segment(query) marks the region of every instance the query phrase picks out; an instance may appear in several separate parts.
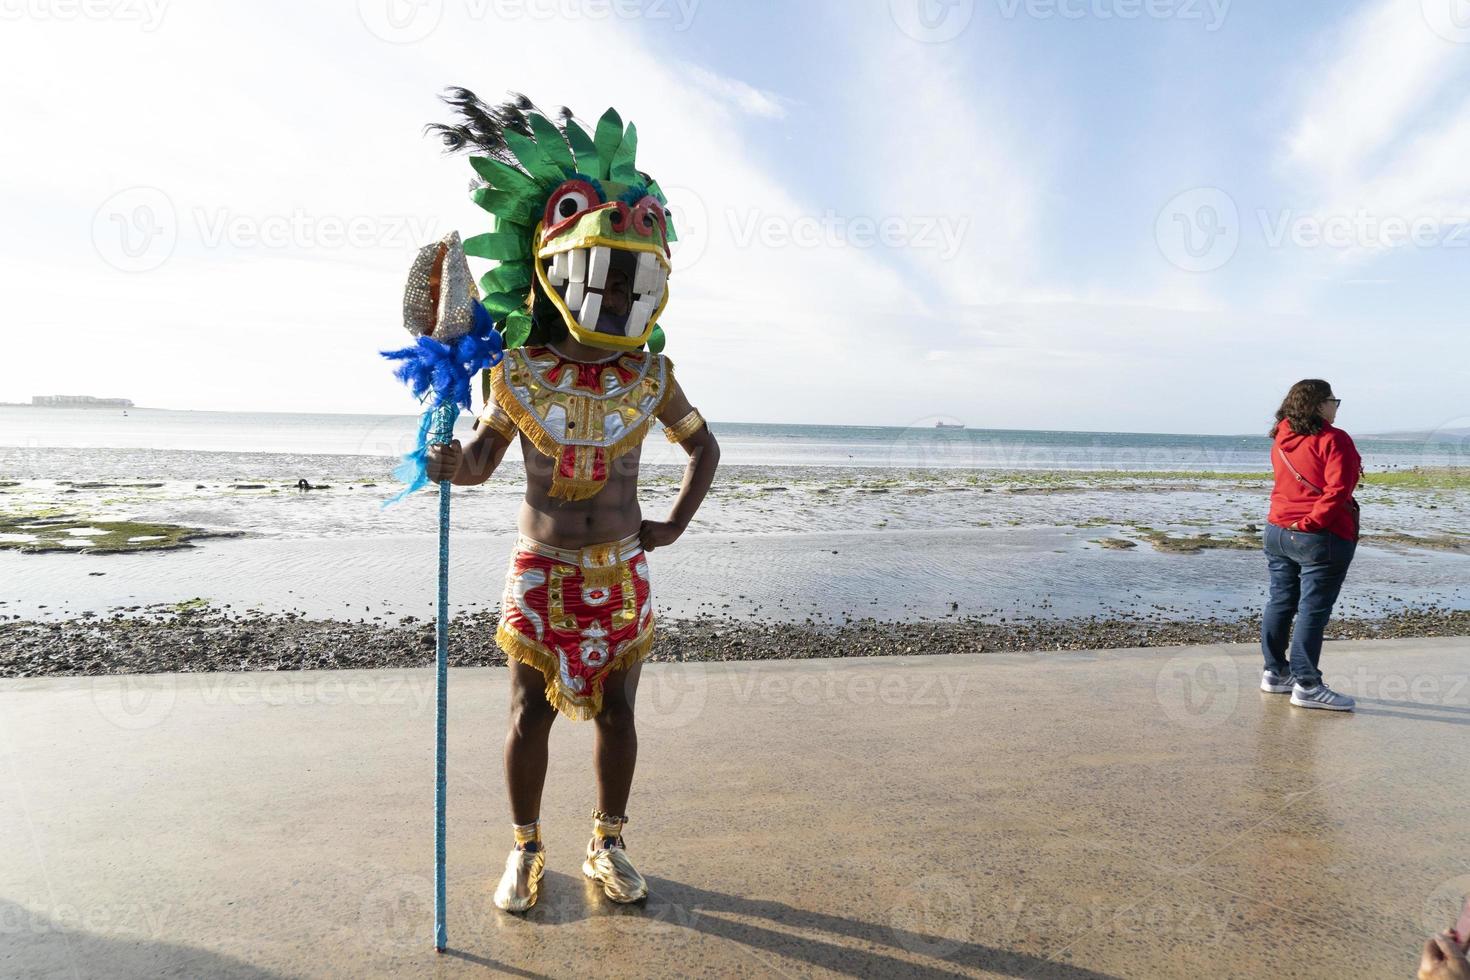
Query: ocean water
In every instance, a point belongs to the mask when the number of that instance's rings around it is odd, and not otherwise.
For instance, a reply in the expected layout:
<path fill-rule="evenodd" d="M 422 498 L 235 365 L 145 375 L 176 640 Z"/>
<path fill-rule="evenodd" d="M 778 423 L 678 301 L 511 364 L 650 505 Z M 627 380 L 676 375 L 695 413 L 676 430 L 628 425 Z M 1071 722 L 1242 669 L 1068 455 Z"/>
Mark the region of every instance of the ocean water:
<path fill-rule="evenodd" d="M 972 428 L 827 426 L 714 422 L 725 466 L 811 466 L 895 469 L 952 469 L 1259 472 L 1268 469 L 1269 441 L 1263 434 L 1211 435 L 1003 430 Z M 0 406 L 0 448 L 72 450 L 121 449 L 210 454 L 200 463 L 227 465 L 221 454 L 252 456 L 279 470 L 254 476 L 281 478 L 312 468 L 300 458 L 322 456 L 396 457 L 411 448 L 417 424 L 412 416 L 173 411 L 150 409 L 49 409 Z M 1357 439 L 1369 469 L 1470 464 L 1470 443 L 1463 439 Z M 678 449 L 658 439 L 648 440 L 644 458 L 650 463 L 678 464 Z M 103 471 L 87 469 L 82 456 L 63 455 L 74 479 L 99 477 Z M 14 479 L 19 462 L 27 456 L 0 454 L 0 472 Z M 170 456 L 159 456 L 156 469 L 131 475 L 169 477 Z M 470 421 L 463 417 L 457 430 L 463 439 L 470 431 Z M 99 454 L 88 453 L 93 466 L 106 464 Z M 213 476 L 206 468 L 193 475 Z"/>
<path fill-rule="evenodd" d="M 1265 521 L 1267 486 L 1259 479 L 1175 477 L 1176 472 L 1262 473 L 1270 467 L 1265 436 L 1208 436 L 738 424 L 715 422 L 723 450 L 721 474 L 690 530 L 676 546 L 652 556 L 661 610 L 671 614 L 714 612 L 775 618 L 934 618 L 961 612 L 1052 616 L 1141 611 L 1185 619 L 1256 608 L 1264 595 L 1264 561 L 1257 550 L 1213 550 L 1184 555 L 1154 549 L 1146 531 L 1233 536 Z M 415 436 L 414 417 L 0 408 L 0 514 L 64 513 L 92 520 L 147 520 L 243 534 L 181 550 L 130 555 L 28 554 L 0 549 L 0 616 L 58 616 L 201 597 L 222 605 L 354 618 L 431 613 L 437 503 L 427 490 L 387 511 L 381 505 L 396 489 L 389 472 Z M 521 466 L 511 461 L 484 486 L 456 489 L 453 517 L 456 606 L 495 608 L 523 488 Z M 1470 607 L 1470 551 L 1404 547 L 1385 541 L 1363 545 L 1345 607 L 1364 614 L 1420 603 Z M 1368 532 L 1470 537 L 1470 490 L 1414 491 L 1374 485 L 1360 491 Z M 1460 442 L 1358 439 L 1370 470 L 1470 464 Z M 656 434 L 645 444 L 640 498 L 645 516 L 662 518 L 676 495 L 684 454 Z M 1123 536 L 1138 542 L 1130 551 L 1107 550 L 1097 540 Z M 321 489 L 301 494 L 293 486 L 302 477 Z"/>

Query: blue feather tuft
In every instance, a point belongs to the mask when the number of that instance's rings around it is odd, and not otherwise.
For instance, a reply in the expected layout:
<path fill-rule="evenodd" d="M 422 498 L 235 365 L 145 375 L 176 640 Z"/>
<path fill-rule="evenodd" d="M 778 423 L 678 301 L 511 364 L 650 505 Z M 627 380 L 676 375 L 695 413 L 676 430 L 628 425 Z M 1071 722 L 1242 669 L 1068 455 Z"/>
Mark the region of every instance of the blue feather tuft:
<path fill-rule="evenodd" d="M 415 448 L 405 455 L 402 462 L 394 471 L 394 476 L 406 484 L 403 490 L 382 505 L 386 507 L 402 500 L 429 483 L 426 471 L 430 421 L 436 409 L 447 403 L 464 410 L 471 409 L 471 381 L 478 372 L 494 367 L 503 357 L 503 342 L 493 323 L 493 319 L 480 303 L 475 302 L 471 332 L 447 344 L 427 336 L 419 336 L 413 345 L 397 350 L 380 352 L 385 359 L 398 362 L 393 372 L 427 408 L 420 423 Z"/>

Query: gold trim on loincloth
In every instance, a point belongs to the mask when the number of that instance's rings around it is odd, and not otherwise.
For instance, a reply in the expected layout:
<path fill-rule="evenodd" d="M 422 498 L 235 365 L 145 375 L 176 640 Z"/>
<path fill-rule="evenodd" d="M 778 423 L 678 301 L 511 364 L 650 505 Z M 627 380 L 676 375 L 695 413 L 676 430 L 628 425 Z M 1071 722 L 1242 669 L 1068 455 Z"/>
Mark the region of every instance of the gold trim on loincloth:
<path fill-rule="evenodd" d="M 508 657 L 537 669 L 544 676 L 546 700 L 555 710 L 573 720 L 588 720 L 600 713 L 603 703 L 603 683 L 597 683 L 586 698 L 580 699 L 565 690 L 560 681 L 560 659 L 556 653 L 537 641 L 520 633 L 502 619 L 496 633 L 497 644 Z M 623 645 L 602 676 L 626 669 L 643 660 L 651 650 L 655 632 L 655 618 L 650 614 L 647 626 L 635 637 Z"/>
<path fill-rule="evenodd" d="M 522 535 L 517 539 L 516 550 L 532 553 L 574 566 L 580 571 L 583 583 L 590 588 L 607 588 L 619 583 L 627 563 L 642 551 L 638 534 L 633 534 L 617 541 L 589 545 L 579 549 L 564 549 L 540 542 Z"/>

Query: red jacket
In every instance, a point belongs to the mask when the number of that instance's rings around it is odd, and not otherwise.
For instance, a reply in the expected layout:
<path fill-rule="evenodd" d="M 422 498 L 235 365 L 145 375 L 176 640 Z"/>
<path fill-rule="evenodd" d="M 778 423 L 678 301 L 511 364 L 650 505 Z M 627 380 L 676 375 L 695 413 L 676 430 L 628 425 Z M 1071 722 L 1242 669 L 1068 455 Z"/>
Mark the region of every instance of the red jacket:
<path fill-rule="evenodd" d="M 1358 508 L 1353 496 L 1362 474 L 1361 458 L 1350 436 L 1344 431 L 1326 423 L 1316 435 L 1299 435 L 1292 430 L 1289 422 L 1283 421 L 1278 426 L 1272 453 L 1275 480 L 1270 500 L 1269 522 L 1287 528 L 1294 522 L 1305 532 L 1329 531 L 1350 541 L 1357 541 L 1359 536 Z M 1302 484 L 1291 471 L 1292 466 L 1304 479 L 1322 491 L 1320 495 Z M 1282 458 L 1282 452 L 1290 462 L 1290 468 Z"/>

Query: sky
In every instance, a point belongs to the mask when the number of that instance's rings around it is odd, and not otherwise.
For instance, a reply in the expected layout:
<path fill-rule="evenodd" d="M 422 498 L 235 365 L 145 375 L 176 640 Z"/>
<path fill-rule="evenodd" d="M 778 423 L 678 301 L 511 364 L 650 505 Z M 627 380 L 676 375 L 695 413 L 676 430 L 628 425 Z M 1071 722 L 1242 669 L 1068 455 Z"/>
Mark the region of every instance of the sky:
<path fill-rule="evenodd" d="M 1470 0 L 395 0 L 0 0 L 0 58 L 9 79 L 0 112 L 1 239 L 0 402 L 62 392 L 127 397 L 141 405 L 177 409 L 408 413 L 415 406 L 376 352 L 401 344 L 401 287 L 415 249 L 457 228 L 465 237 L 487 230 L 486 216 L 468 200 L 472 169 L 421 134 L 424 124 L 449 118 L 436 94 L 461 84 L 489 99 L 512 89 L 593 122 L 609 104 L 639 126 L 639 161 L 670 197 L 679 234 L 663 325 L 681 384 L 708 418 L 731 421 L 932 426 L 938 419 L 989 428 L 1236 433 L 1261 431 L 1291 382 L 1326 377 L 1344 400 L 1339 424 L 1362 432 L 1470 427 Z"/>

